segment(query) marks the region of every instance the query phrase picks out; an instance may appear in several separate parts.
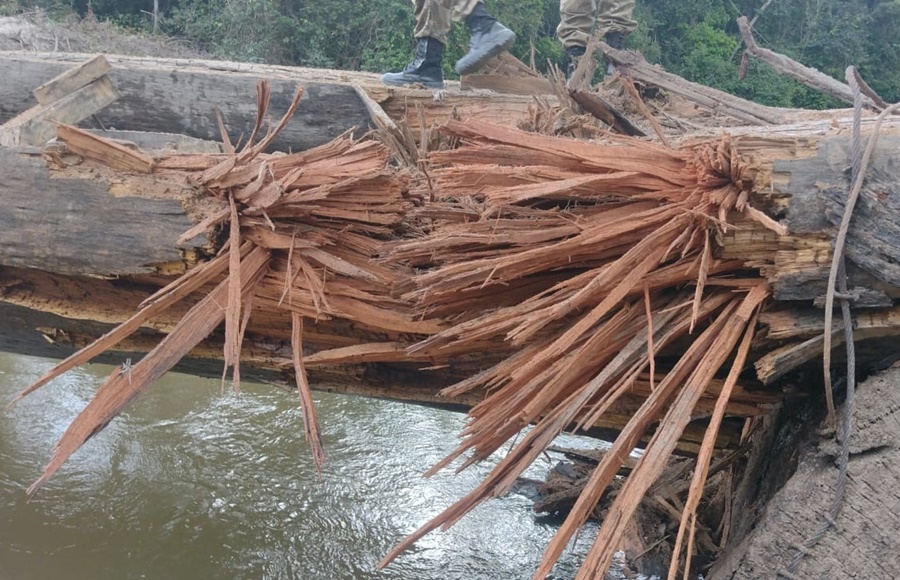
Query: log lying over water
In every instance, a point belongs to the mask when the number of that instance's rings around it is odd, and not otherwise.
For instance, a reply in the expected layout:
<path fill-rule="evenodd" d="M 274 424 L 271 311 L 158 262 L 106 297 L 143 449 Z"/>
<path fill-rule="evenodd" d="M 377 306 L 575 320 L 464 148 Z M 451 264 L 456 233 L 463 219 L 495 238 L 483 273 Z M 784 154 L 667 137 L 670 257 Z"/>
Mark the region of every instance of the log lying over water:
<path fill-rule="evenodd" d="M 840 119 L 763 134 L 744 131 L 687 141 L 678 149 L 620 137 L 592 143 L 531 134 L 488 123 L 448 122 L 440 133 L 457 147 L 427 154 L 421 174 L 390 164 L 390 149 L 374 141 L 343 136 L 311 150 L 290 154 L 266 153 L 300 101 L 298 93 L 280 125 L 257 142 L 268 107 L 267 87 L 260 85 L 260 107 L 249 139 L 239 148 L 226 139 L 221 154 L 146 154 L 65 126 L 60 131 L 63 148 L 43 151 L 46 175 L 36 169 L 36 158 L 12 152 L 8 163 L 26 163 L 38 177 L 88 180 L 88 196 L 149 191 L 183 207 L 174 217 L 195 224 L 179 234 L 182 242 L 194 241 L 194 257 L 177 253 L 177 240 L 158 240 L 170 252 L 96 267 L 89 274 L 119 277 L 104 288 L 133 290 L 130 303 L 105 314 L 118 325 L 31 387 L 31 391 L 59 372 L 132 342 L 151 352 L 132 368 L 115 370 L 66 433 L 34 493 L 70 455 L 167 370 L 198 347 L 201 354 L 216 345 L 238 385 L 241 367 L 252 363 L 295 380 L 301 394 L 308 439 L 320 459 L 308 371 L 314 367 L 375 369 L 387 380 L 394 369 L 410 377 L 436 370 L 458 382 L 440 393 L 473 406 L 462 444 L 434 470 L 467 453 L 466 466 L 491 454 L 530 424 L 534 425 L 477 489 L 429 522 L 388 556 L 385 564 L 429 530 L 455 521 L 483 500 L 504 493 L 559 432 L 570 427 L 611 426 L 621 432 L 588 481 L 569 518 L 548 549 L 538 574 L 545 574 L 611 482 L 630 450 L 646 440 L 646 451 L 621 488 L 582 572 L 602 574 L 639 502 L 679 444 L 699 454 L 682 523 L 690 521 L 705 482 L 713 448 L 744 440 L 743 427 L 778 399 L 744 368 L 779 343 L 758 332 L 759 310 L 782 298 L 799 263 L 811 280 L 827 261 L 829 222 L 796 227 L 809 209 L 794 210 L 793 199 L 808 191 L 810 173 L 837 189 L 842 181 L 840 148 L 822 146 L 844 122 Z M 94 298 L 69 291 L 61 301 L 38 299 L 58 282 L 52 273 L 42 287 L 33 272 L 53 264 L 38 251 L 24 256 L 1 251 L 3 300 L 10 306 L 71 319 Z M 884 309 L 894 305 L 889 263 L 896 251 L 891 242 L 878 244 L 857 228 L 860 275 L 853 280 Z M 876 153 L 877 184 L 897 182 L 890 149 Z M 896 219 L 895 207 L 873 205 L 874 220 Z M 38 330 L 51 341 L 75 342 L 47 327 Z M 789 298 L 812 304 L 818 291 L 812 283 L 803 295 Z M 106 215 L 96 217 L 95 232 L 102 232 Z M 894 138 L 898 127 L 891 123 L 884 138 Z M 886 309 L 879 320 L 893 320 Z"/>

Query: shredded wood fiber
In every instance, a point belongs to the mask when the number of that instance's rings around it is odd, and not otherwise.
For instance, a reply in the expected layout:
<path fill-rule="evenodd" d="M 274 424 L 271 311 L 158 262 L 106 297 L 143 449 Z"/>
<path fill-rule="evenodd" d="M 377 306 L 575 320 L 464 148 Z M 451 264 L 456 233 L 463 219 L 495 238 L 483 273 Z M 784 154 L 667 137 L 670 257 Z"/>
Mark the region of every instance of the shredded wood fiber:
<path fill-rule="evenodd" d="M 60 131 L 69 149 L 128 171 L 183 173 L 214 204 L 206 219 L 186 233 L 183 240 L 217 227 L 227 232 L 220 252 L 147 300 L 133 318 L 58 365 L 21 396 L 117 344 L 157 314 L 188 297 L 200 298 L 170 335 L 128 373 L 116 369 L 62 437 L 49 465 L 28 491 L 35 494 L 67 459 L 200 341 L 224 325 L 224 363 L 239 386 L 241 344 L 249 323 L 256 316 L 288 328 L 294 355 L 283 363 L 296 377 L 308 439 L 318 468 L 325 459 L 305 370 L 312 365 L 388 362 L 440 366 L 468 357 L 490 361 L 444 393 L 448 398 L 474 391 L 484 393 L 483 401 L 472 408 L 458 448 L 427 472 L 432 474 L 460 460 L 459 470 L 490 456 L 529 425 L 533 425 L 477 488 L 404 539 L 378 566 L 384 567 L 430 531 L 453 524 L 481 502 L 506 493 L 525 469 L 566 429 L 592 427 L 612 415 L 625 416 L 612 449 L 602 457 L 577 503 L 546 551 L 535 577 L 545 577 L 634 449 L 649 437 L 644 454 L 623 484 L 578 577 L 601 578 L 639 502 L 661 472 L 691 419 L 710 417 L 677 543 L 692 546 L 694 515 L 723 417 L 759 415 L 772 400 L 744 389 L 739 382 L 759 310 L 770 293 L 764 281 L 739 261 L 716 258 L 713 239 L 735 211 L 781 234 L 784 228 L 751 206 L 743 168 L 727 137 L 679 150 L 623 137 L 604 144 L 539 135 L 482 123 L 449 122 L 439 130 L 459 146 L 420 157 L 427 165 L 427 177 L 391 164 L 392 150 L 375 140 L 344 135 L 321 147 L 289 155 L 263 152 L 298 105 L 300 90 L 286 116 L 257 142 L 266 122 L 268 87 L 260 83 L 257 127 L 242 148 L 227 141 L 222 155 L 174 155 L 153 159 L 68 126 Z M 329 324 L 352 324 L 359 340 L 304 354 L 308 334 Z"/>

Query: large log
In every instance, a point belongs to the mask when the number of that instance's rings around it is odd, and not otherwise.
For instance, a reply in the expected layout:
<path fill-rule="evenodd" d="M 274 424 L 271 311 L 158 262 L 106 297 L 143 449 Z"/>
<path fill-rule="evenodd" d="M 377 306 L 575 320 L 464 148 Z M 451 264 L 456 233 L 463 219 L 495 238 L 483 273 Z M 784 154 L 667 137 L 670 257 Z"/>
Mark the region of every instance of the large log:
<path fill-rule="evenodd" d="M 0 302 L 20 323 L 6 326 L 1 348 L 21 352 L 41 346 L 34 352 L 66 357 L 72 347 L 81 347 L 130 315 L 137 303 L 210 250 L 210 240 L 202 235 L 181 249 L 175 243 L 180 235 L 218 210 L 201 204 L 194 189 L 165 172 L 151 174 L 119 173 L 88 160 L 61 159 L 52 147 L 44 151 L 0 149 L 7 189 L 17 211 L 1 215 L 6 220 L 0 252 Z M 755 179 L 754 199 L 777 217 L 805 216 L 810 210 L 805 206 L 794 215 L 791 195 L 808 204 L 816 196 L 795 183 L 807 183 L 812 170 L 822 179 L 828 167 L 835 182 L 843 179 L 841 155 L 847 139 L 817 124 L 795 127 L 785 136 L 736 135 L 733 146 L 743 155 L 747 179 Z M 428 388 L 414 387 L 425 361 L 419 364 L 397 364 L 405 355 L 388 351 L 327 373 L 317 367 L 315 355 L 308 360 L 320 385 L 330 389 L 423 402 L 436 402 L 439 388 L 479 370 L 503 354 L 486 352 L 480 357 L 462 358 L 445 367 Z M 740 222 L 721 239 L 723 256 L 739 258 L 769 278 L 777 289 L 785 271 L 795 271 L 798 258 L 791 260 L 787 248 L 797 253 L 811 241 L 823 246 L 817 268 L 822 271 L 828 265 L 827 224 L 819 220 L 824 231 L 804 230 L 806 235 L 779 236 L 749 220 Z M 283 378 L 289 356 L 290 328 L 281 321 L 259 316 L 249 329 L 243 359 L 252 376 L 271 382 Z M 308 329 L 305 343 L 311 354 L 360 344 L 402 340 L 401 334 L 386 335 L 333 321 Z M 134 337 L 111 356 L 115 360 L 149 351 L 162 332 L 170 330 L 183 311 L 174 311 L 168 319 L 154 321 L 145 334 Z M 213 338 L 194 351 L 181 368 L 189 373 L 208 374 L 221 363 L 221 340 Z M 876 152 L 877 184 L 897 179 L 888 135 Z M 778 373 L 808 361 L 816 352 L 807 348 L 796 365 L 782 365 Z M 721 444 L 736 445 L 738 432 L 726 429 Z M 471 405 L 484 395 L 476 392 L 451 404 Z M 893 334 L 887 318 L 875 334 Z M 598 427 L 614 429 L 623 423 L 614 420 Z M 105 282 L 84 276 L 112 277 L 116 282 Z M 804 296 L 810 303 L 821 287 Z M 856 225 L 850 233 L 865 238 Z M 809 339 L 808 333 L 795 336 L 796 341 Z M 870 283 L 873 273 L 856 283 Z M 771 340 L 785 341 L 786 336 L 776 335 Z M 873 210 L 895 211 L 888 205 Z M 699 432 L 687 440 L 699 441 Z"/>
<path fill-rule="evenodd" d="M 167 174 L 122 174 L 88 161 L 70 164 L 56 156 L 52 148 L 44 151 L 0 149 L 0 163 L 7 197 L 15 211 L 0 213 L 0 264 L 62 274 L 115 277 L 144 273 L 178 273 L 209 251 L 210 239 L 201 235 L 182 249 L 176 245 L 178 237 L 213 211 L 202 204 L 193 188 Z M 782 237 L 750 220 L 740 220 L 721 238 L 721 257 L 740 259 L 770 280 L 776 300 L 812 302 L 823 293 L 830 257 L 830 238 L 836 226 L 825 210 L 847 186 L 846 167 L 848 140 L 842 128 L 843 119 L 803 124 L 763 133 L 748 131 L 733 138 L 733 145 L 745 165 L 743 178 L 752 182 L 754 203 L 788 224 L 791 233 Z M 867 288 L 889 304 L 900 292 L 891 261 L 900 255 L 896 224 L 886 217 L 896 213 L 896 200 L 886 194 L 900 182 L 896 160 L 898 124 L 894 122 L 881 137 L 872 162 L 873 172 L 850 232 L 851 287 Z M 322 347 L 338 347 L 348 343 L 326 342 Z M 806 348 L 802 363 L 816 352 Z M 278 338 L 286 341 L 290 334 L 285 329 Z M 810 338 L 797 336 L 797 342 Z"/>
<path fill-rule="evenodd" d="M 0 263 L 58 272 L 97 275 L 118 275 L 151 271 L 151 264 L 182 260 L 184 252 L 173 243 L 187 229 L 207 216 L 191 187 L 166 175 L 125 176 L 92 164 L 58 165 L 51 148 L 46 151 L 2 148 L 0 154 L 4 188 L 16 211 L 0 213 Z M 733 146 L 746 165 L 742 178 L 751 181 L 756 204 L 787 224 L 790 234 L 782 237 L 751 220 L 738 220 L 721 239 L 721 257 L 742 259 L 769 279 L 777 301 L 812 300 L 823 295 L 831 258 L 830 241 L 835 232 L 841 196 L 848 188 L 849 140 L 845 133 L 847 119 L 832 119 L 764 132 L 734 131 Z M 896 153 L 900 148 L 900 123 L 895 121 L 884 128 L 871 162 L 870 171 L 848 236 L 849 287 L 867 288 L 882 298 L 882 307 L 900 295 L 900 218 L 900 202 L 888 193 L 900 185 L 900 170 Z M 188 247 L 201 248 L 206 241 L 198 238 Z"/>
<path fill-rule="evenodd" d="M 256 119 L 256 103 L 247 97 L 254 94 L 257 80 L 267 79 L 271 87 L 270 112 L 278 116 L 287 108 L 298 84 L 304 86 L 304 95 L 296 113 L 271 145 L 270 150 L 287 151 L 304 150 L 327 142 L 351 128 L 365 130 L 371 126 L 369 112 L 354 88 L 359 85 L 395 119 L 405 119 L 415 131 L 455 116 L 513 126 L 525 117 L 534 100 L 528 95 L 500 94 L 487 90 L 460 91 L 458 83 L 449 83 L 445 91 L 387 87 L 380 82 L 378 74 L 194 59 L 146 58 L 106 55 L 112 68 L 107 74 L 121 94 L 121 99 L 82 124 L 88 128 L 174 133 L 210 140 L 219 140 L 220 134 L 215 110 L 221 110 L 230 136 L 235 141 L 250 134 Z M 0 52 L 0 74 L 5 80 L 0 85 L 0 125 L 38 103 L 32 90 L 74 66 L 88 61 L 92 55 L 57 53 Z"/>
<path fill-rule="evenodd" d="M 271 110 L 279 114 L 288 107 L 298 83 L 305 87 L 303 102 L 290 124 L 273 144 L 273 148 L 284 151 L 305 149 L 327 142 L 350 128 L 367 126 L 369 116 L 351 87 L 315 71 L 285 67 L 262 70 L 254 66 L 185 59 L 157 59 L 108 56 L 111 67 L 108 75 L 121 94 L 121 99 L 94 116 L 92 128 L 179 133 L 203 139 L 220 139 L 215 109 L 221 109 L 233 140 L 250 135 L 256 116 L 256 104 L 247 96 L 255 94 L 256 80 L 262 76 L 271 79 Z M 89 59 L 90 55 L 12 52 L 0 54 L 0 72 L 5 80 L 0 87 L 0 124 L 37 103 L 32 90 L 72 67 Z"/>

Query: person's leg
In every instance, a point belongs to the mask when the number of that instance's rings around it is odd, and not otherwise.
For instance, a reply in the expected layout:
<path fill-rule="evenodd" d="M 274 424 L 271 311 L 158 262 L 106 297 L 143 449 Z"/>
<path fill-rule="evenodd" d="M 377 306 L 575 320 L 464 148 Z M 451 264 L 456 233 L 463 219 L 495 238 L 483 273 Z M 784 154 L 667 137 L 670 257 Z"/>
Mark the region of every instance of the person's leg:
<path fill-rule="evenodd" d="M 516 35 L 487 12 L 481 0 L 438 0 L 450 8 L 454 20 L 464 20 L 471 33 L 469 52 L 456 63 L 455 70 L 460 75 L 475 72 L 491 58 L 508 49 L 516 41 Z"/>
<path fill-rule="evenodd" d="M 412 0 L 415 6 L 416 26 L 414 30 L 414 38 L 420 38 L 429 37 L 439 41 L 442 45 L 446 45 L 447 39 L 451 24 L 451 7 L 447 6 L 445 0 Z"/>
<path fill-rule="evenodd" d="M 633 20 L 632 15 L 636 0 L 600 0 L 600 10 L 598 22 L 598 29 L 607 43 L 616 48 L 624 48 L 624 39 L 637 28 L 637 23 Z M 620 46 L 613 46 L 616 41 L 621 41 Z"/>
<path fill-rule="evenodd" d="M 444 88 L 442 65 L 444 47 L 450 27 L 451 11 L 439 0 L 411 0 L 415 6 L 416 26 L 414 32 L 416 47 L 414 59 L 399 73 L 387 73 L 382 76 L 382 83 L 398 86 L 421 84 L 429 88 Z"/>
<path fill-rule="evenodd" d="M 560 23 L 557 29 L 557 36 L 569 58 L 566 77 L 570 78 L 577 67 L 579 59 L 585 54 L 585 50 L 594 28 L 597 7 L 596 0 L 560 0 Z"/>
<path fill-rule="evenodd" d="M 560 23 L 557 29 L 557 37 L 565 49 L 572 47 L 585 48 L 591 37 L 595 23 L 597 8 L 596 0 L 560 0 Z"/>
<path fill-rule="evenodd" d="M 627 37 L 637 27 L 637 23 L 633 20 L 632 15 L 636 0 L 600 0 L 600 10 L 598 28 L 607 44 L 613 48 L 620 50 L 624 49 Z M 612 75 L 615 71 L 615 66 L 607 60 L 606 75 Z"/>

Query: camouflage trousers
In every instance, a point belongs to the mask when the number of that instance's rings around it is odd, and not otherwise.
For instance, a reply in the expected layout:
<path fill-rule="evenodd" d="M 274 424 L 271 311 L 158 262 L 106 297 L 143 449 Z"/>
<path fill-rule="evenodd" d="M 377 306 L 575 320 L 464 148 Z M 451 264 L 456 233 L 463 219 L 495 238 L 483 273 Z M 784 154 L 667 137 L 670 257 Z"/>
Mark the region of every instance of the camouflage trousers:
<path fill-rule="evenodd" d="M 447 42 L 446 36 L 450 29 L 451 21 L 463 21 L 481 0 L 411 0 L 415 6 L 415 16 L 417 22 L 414 33 L 415 38 L 431 37 L 443 44 Z"/>
<path fill-rule="evenodd" d="M 586 46 L 592 35 L 596 23 L 601 38 L 609 32 L 620 32 L 628 35 L 636 28 L 637 24 L 632 18 L 635 0 L 599 0 L 599 18 L 597 0 L 560 0 L 560 11 L 561 21 L 557 29 L 557 36 L 564 47 L 579 46 Z"/>

